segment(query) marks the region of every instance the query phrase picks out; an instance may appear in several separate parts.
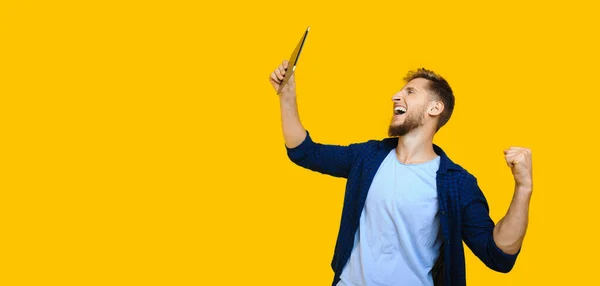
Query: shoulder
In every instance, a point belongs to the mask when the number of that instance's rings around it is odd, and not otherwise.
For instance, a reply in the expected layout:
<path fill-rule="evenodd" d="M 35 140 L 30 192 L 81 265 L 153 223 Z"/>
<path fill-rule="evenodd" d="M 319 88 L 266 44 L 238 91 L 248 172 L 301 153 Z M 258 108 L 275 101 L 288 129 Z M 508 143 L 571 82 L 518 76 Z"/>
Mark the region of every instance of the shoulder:
<path fill-rule="evenodd" d="M 468 206 L 473 202 L 486 202 L 486 199 L 484 195 L 479 186 L 477 177 L 464 168 L 460 167 L 460 169 L 454 172 L 455 180 L 457 184 L 459 200 L 462 207 Z"/>
<path fill-rule="evenodd" d="M 472 184 L 477 182 L 477 178 L 471 173 L 466 169 L 460 165 L 456 164 L 455 165 L 455 169 L 451 170 L 452 175 L 462 182 L 464 184 Z"/>
<path fill-rule="evenodd" d="M 391 151 L 396 145 L 392 142 L 395 140 L 387 138 L 382 139 L 369 139 L 365 141 L 353 143 L 349 144 L 349 150 L 351 155 L 357 160 L 369 164 L 379 162 L 379 158 L 383 157 Z"/>
<path fill-rule="evenodd" d="M 477 179 L 475 175 L 470 172 L 464 167 L 449 160 L 448 159 L 447 173 L 450 177 L 452 181 L 456 182 L 461 189 L 465 189 L 477 184 Z"/>
<path fill-rule="evenodd" d="M 388 150 L 388 151 L 392 149 L 396 146 L 397 142 L 397 139 L 391 138 L 385 138 L 383 139 L 370 139 L 365 141 L 352 143 L 352 144 L 348 145 L 357 149 L 370 150 Z"/>
<path fill-rule="evenodd" d="M 434 145 L 434 149 L 442 156 L 442 161 L 440 167 L 445 174 L 444 178 L 444 182 L 450 185 L 446 186 L 451 190 L 454 190 L 462 206 L 465 206 L 475 201 L 481 201 L 485 202 L 485 197 L 478 184 L 476 176 L 465 168 L 458 164 L 453 162 L 439 146 Z"/>
<path fill-rule="evenodd" d="M 471 184 L 476 181 L 475 176 L 462 166 L 456 163 L 447 155 L 443 149 L 438 146 L 434 144 L 434 151 L 441 157 L 440 164 L 440 169 L 442 173 L 447 173 L 451 180 L 460 184 L 460 185 Z"/>

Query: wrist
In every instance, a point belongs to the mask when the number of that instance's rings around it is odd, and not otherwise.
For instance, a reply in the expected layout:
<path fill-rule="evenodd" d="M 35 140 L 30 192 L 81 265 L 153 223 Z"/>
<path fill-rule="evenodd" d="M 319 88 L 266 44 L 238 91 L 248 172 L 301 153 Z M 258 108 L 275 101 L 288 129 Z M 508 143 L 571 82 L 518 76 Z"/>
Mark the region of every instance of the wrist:
<path fill-rule="evenodd" d="M 521 193 L 530 193 L 532 192 L 533 188 L 532 182 L 516 182 L 515 187 L 515 191 Z"/>
<path fill-rule="evenodd" d="M 283 104 L 294 103 L 296 100 L 296 94 L 294 93 L 286 93 L 280 95 L 280 102 Z"/>

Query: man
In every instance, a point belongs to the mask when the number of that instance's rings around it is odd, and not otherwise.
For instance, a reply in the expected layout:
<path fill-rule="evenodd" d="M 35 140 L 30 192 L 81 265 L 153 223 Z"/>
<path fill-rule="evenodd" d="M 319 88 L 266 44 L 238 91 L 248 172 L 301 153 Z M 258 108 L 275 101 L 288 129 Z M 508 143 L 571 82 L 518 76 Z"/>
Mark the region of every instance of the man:
<path fill-rule="evenodd" d="M 490 219 L 488 205 L 475 177 L 460 166 L 452 162 L 440 147 L 432 143 L 435 133 L 449 121 L 454 107 L 454 95 L 446 80 L 429 70 L 421 69 L 407 74 L 405 86 L 392 97 L 393 106 L 388 138 L 343 146 L 315 143 L 300 121 L 297 109 L 294 74 L 279 94 L 283 132 L 288 158 L 299 166 L 328 175 L 347 179 L 341 222 L 331 265 L 335 273 L 332 285 L 342 286 L 359 285 L 466 285 L 465 262 L 462 240 L 486 266 L 495 271 L 506 273 L 512 269 L 520 252 L 528 222 L 529 203 L 532 193 L 532 172 L 531 153 L 529 149 L 513 147 L 504 151 L 506 161 L 512 172 L 515 182 L 513 199 L 505 216 L 496 224 Z M 289 62 L 284 61 L 270 76 L 271 85 L 278 91 Z"/>

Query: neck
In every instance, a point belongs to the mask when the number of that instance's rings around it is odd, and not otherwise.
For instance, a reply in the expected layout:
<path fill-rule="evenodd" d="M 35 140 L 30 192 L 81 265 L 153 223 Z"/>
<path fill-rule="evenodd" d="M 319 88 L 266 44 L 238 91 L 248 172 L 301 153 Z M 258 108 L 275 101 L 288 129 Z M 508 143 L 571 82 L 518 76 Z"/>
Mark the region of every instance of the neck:
<path fill-rule="evenodd" d="M 400 136 L 397 144 L 396 153 L 398 160 L 404 164 L 416 164 L 426 162 L 432 160 L 438 156 L 433 149 L 433 133 L 427 133 L 420 130 L 414 130 L 403 136 Z"/>

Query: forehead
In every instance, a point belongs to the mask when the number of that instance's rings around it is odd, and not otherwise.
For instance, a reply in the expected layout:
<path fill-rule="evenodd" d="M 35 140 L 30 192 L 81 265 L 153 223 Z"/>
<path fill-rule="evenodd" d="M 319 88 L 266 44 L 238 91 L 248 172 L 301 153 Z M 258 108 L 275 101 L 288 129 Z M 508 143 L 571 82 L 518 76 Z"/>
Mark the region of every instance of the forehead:
<path fill-rule="evenodd" d="M 406 89 L 410 88 L 415 89 L 418 91 L 427 91 L 428 89 L 429 82 L 427 79 L 421 78 L 415 78 L 407 83 L 404 87 L 404 89 Z"/>

